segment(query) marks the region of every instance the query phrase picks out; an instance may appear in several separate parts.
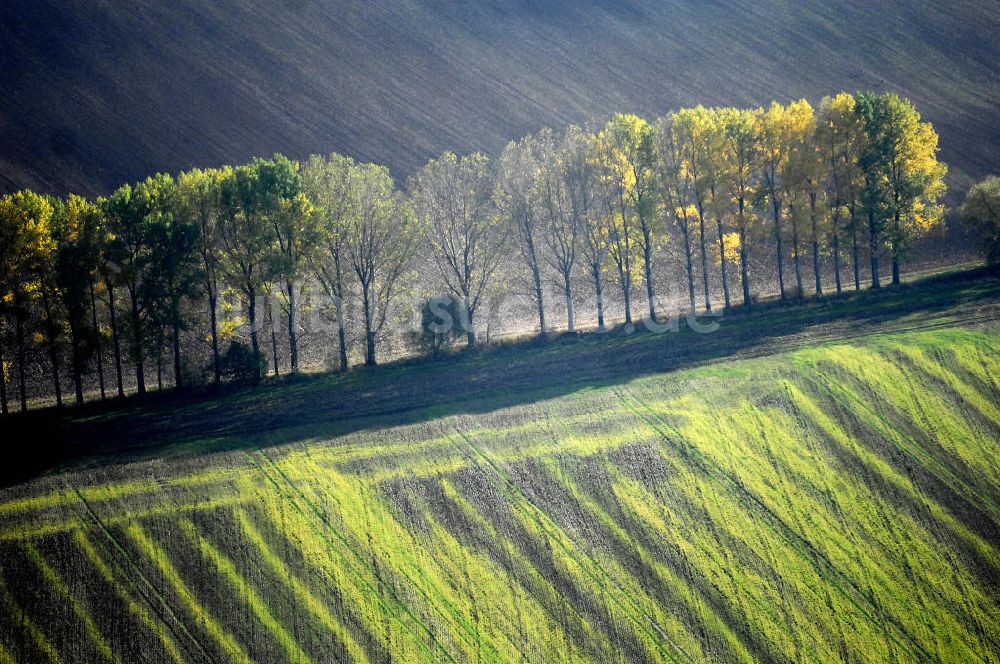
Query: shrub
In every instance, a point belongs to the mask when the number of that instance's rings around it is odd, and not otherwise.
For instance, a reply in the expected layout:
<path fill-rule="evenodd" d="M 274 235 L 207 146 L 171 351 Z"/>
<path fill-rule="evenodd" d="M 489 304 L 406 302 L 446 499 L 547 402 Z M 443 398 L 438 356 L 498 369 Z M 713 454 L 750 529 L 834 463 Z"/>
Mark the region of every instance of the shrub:
<path fill-rule="evenodd" d="M 266 372 L 266 359 L 260 351 L 255 354 L 249 346 L 241 341 L 233 341 L 220 359 L 220 372 L 226 379 L 236 383 L 248 383 L 256 381 L 258 376 Z"/>
<path fill-rule="evenodd" d="M 1000 176 L 991 176 L 970 188 L 960 209 L 960 215 L 963 221 L 971 231 L 979 237 L 987 264 L 994 266 L 1000 265 Z"/>
<path fill-rule="evenodd" d="M 409 342 L 412 346 L 421 352 L 435 358 L 441 350 L 448 346 L 451 342 L 464 334 L 460 323 L 462 310 L 458 301 L 450 296 L 436 296 L 426 300 L 421 307 L 421 322 L 420 329 L 409 334 Z"/>

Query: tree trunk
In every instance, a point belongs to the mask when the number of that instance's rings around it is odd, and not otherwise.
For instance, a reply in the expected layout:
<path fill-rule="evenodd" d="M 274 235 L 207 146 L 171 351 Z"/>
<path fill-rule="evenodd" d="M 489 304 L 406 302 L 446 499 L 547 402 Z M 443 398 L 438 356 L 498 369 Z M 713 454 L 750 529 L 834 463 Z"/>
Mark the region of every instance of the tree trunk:
<path fill-rule="evenodd" d="M 343 309 L 343 302 L 338 298 L 335 304 L 337 318 L 339 351 L 339 369 L 341 373 L 346 373 L 349 369 L 349 365 L 347 352 L 346 335 L 346 328 Z"/>
<path fill-rule="evenodd" d="M 4 350 L 2 338 L 0 338 L 0 414 L 4 415 L 8 415 L 8 403 L 6 377 L 4 367 Z"/>
<path fill-rule="evenodd" d="M 246 291 L 248 296 L 248 321 L 250 326 L 251 346 L 254 362 L 254 369 L 255 379 L 258 383 L 262 379 L 260 367 L 260 351 L 256 315 L 256 289 L 253 287 L 248 287 Z"/>
<path fill-rule="evenodd" d="M 162 393 L 163 389 L 163 350 L 162 347 L 156 352 L 156 372 L 157 390 Z"/>
<path fill-rule="evenodd" d="M 627 326 L 632 324 L 631 302 L 631 279 L 630 270 L 621 274 L 621 283 L 623 294 L 625 313 L 625 325 Z"/>
<path fill-rule="evenodd" d="M 57 406 L 60 407 L 63 405 L 62 398 L 62 393 L 59 375 L 59 361 L 55 335 L 55 323 L 52 317 L 52 313 L 50 303 L 47 295 L 43 293 L 42 298 L 45 315 L 45 321 L 47 344 L 49 353 L 52 376 Z"/>
<path fill-rule="evenodd" d="M 143 395 L 146 391 L 144 369 L 144 355 L 143 342 L 136 287 L 130 287 L 129 289 L 131 304 L 131 315 L 133 326 L 133 338 L 136 367 L 136 374 L 137 390 L 138 394 Z"/>
<path fill-rule="evenodd" d="M 721 215 L 717 215 L 717 226 L 719 242 L 720 256 L 720 263 L 721 277 L 724 294 L 724 309 L 731 309 L 731 304 L 727 273 L 727 269 L 725 253 L 724 236 L 723 224 Z"/>
<path fill-rule="evenodd" d="M 655 323 L 657 321 L 655 308 L 656 301 L 652 276 L 652 261 L 651 230 L 645 220 L 641 220 L 644 243 L 644 268 L 650 320 Z"/>
<path fill-rule="evenodd" d="M 836 291 L 839 295 L 842 291 L 840 255 L 840 242 L 838 233 L 834 233 L 833 238 L 833 247 L 835 270 L 835 279 Z"/>
<path fill-rule="evenodd" d="M 183 389 L 183 383 L 180 342 L 180 327 L 175 320 L 173 327 L 173 336 L 172 340 L 173 344 L 173 363 L 175 387 L 178 391 Z"/>
<path fill-rule="evenodd" d="M 213 358 L 213 373 L 214 383 L 217 387 L 221 382 L 220 353 L 219 349 L 217 323 L 217 284 L 210 282 L 208 291 L 209 295 L 210 323 L 210 327 Z"/>
<path fill-rule="evenodd" d="M 69 325 L 70 333 L 70 349 L 71 373 L 74 391 L 74 402 L 76 406 L 80 406 L 84 403 L 83 386 L 83 376 L 85 369 L 85 352 L 82 328 L 85 324 L 84 320 L 85 310 L 70 311 L 68 307 L 66 320 Z"/>
<path fill-rule="evenodd" d="M 869 241 L 871 257 L 871 268 L 872 288 L 876 289 L 880 288 L 879 262 L 878 255 L 878 239 L 874 221 L 874 216 L 872 212 L 869 212 Z"/>
<path fill-rule="evenodd" d="M 773 223 L 773 229 L 776 245 L 776 258 L 777 272 L 779 284 L 780 300 L 786 300 L 784 282 L 783 257 L 782 237 L 780 219 L 781 215 L 781 203 L 772 195 Z"/>
<path fill-rule="evenodd" d="M 289 308 L 288 317 L 288 327 L 290 356 L 291 372 L 294 373 L 298 371 L 299 367 L 297 341 L 297 305 L 295 287 L 294 282 L 290 281 L 286 283 Z"/>
<path fill-rule="evenodd" d="M 823 293 L 822 288 L 820 266 L 819 245 L 818 240 L 814 239 L 812 243 L 813 263 L 815 278 L 815 294 L 821 297 Z"/>
<path fill-rule="evenodd" d="M 92 325 L 95 337 L 95 347 L 97 359 L 97 367 L 100 393 L 102 401 L 106 399 L 106 391 L 103 360 L 103 344 L 101 343 L 100 330 L 97 317 L 95 288 L 93 280 L 91 280 L 90 287 L 90 291 L 92 314 Z"/>
<path fill-rule="evenodd" d="M 897 286 L 900 284 L 900 254 L 898 241 L 894 239 L 891 243 L 892 275 L 892 285 Z M 896 228 L 899 228 L 899 221 L 897 216 L 896 224 Z"/>
<path fill-rule="evenodd" d="M 822 289 L 818 235 L 816 205 L 816 193 L 810 193 L 810 218 L 812 234 L 812 243 L 813 263 L 815 278 L 815 293 L 818 297 L 822 295 Z"/>
<path fill-rule="evenodd" d="M 900 284 L 900 247 L 899 242 L 901 223 L 899 210 L 897 205 L 894 215 L 893 237 L 890 244 L 892 267 L 892 285 L 897 286 Z"/>
<path fill-rule="evenodd" d="M 741 282 L 743 293 L 743 303 L 746 308 L 750 308 L 751 304 L 750 299 L 750 293 L 748 275 L 746 236 L 745 201 L 743 197 L 739 197 L 738 202 L 739 237 L 740 239 L 740 260 Z"/>
<path fill-rule="evenodd" d="M 83 388 L 83 352 L 81 335 L 79 327 L 80 320 L 75 323 L 70 322 L 71 342 L 71 349 L 72 375 L 74 387 L 74 393 L 75 403 L 78 407 L 84 403 Z"/>
<path fill-rule="evenodd" d="M 278 355 L 276 333 L 274 329 L 272 323 L 271 332 L 272 351 L 273 367 L 273 374 L 276 376 L 281 375 L 279 374 Z"/>
<path fill-rule="evenodd" d="M 693 271 L 693 264 L 692 253 L 690 243 L 689 222 L 685 220 L 682 226 L 682 232 L 684 240 L 685 249 L 686 267 L 689 296 L 689 311 L 693 314 L 696 308 L 696 301 Z"/>
<path fill-rule="evenodd" d="M 109 281 L 105 281 L 109 296 L 109 315 L 112 332 L 113 349 L 117 383 L 117 391 L 119 397 L 124 397 L 123 376 L 120 347 L 120 340 L 118 332 L 117 318 L 114 295 L 114 291 Z"/>
<path fill-rule="evenodd" d="M 376 343 L 373 325 L 369 292 L 369 285 L 363 283 L 362 287 L 364 304 L 364 319 L 366 338 L 366 353 L 365 362 L 366 366 L 376 366 Z"/>
<path fill-rule="evenodd" d="M 268 327 L 270 331 L 273 366 L 273 375 L 279 376 L 278 353 L 273 308 L 270 296 L 267 296 L 265 300 L 266 306 L 266 312 Z"/>
<path fill-rule="evenodd" d="M 572 293 L 571 278 L 569 274 L 565 274 L 564 277 L 564 293 L 567 312 L 567 331 L 571 333 L 574 332 L 574 314 Z"/>
<path fill-rule="evenodd" d="M 741 279 L 743 295 L 743 305 L 748 308 L 752 306 L 751 302 L 748 269 L 748 257 L 746 247 L 746 234 L 745 229 L 740 228 L 740 257 Z"/>
<path fill-rule="evenodd" d="M 591 269 L 595 284 L 596 307 L 598 323 L 598 329 L 602 331 L 605 329 L 604 311 L 603 302 L 603 286 L 599 264 L 592 264 Z"/>
<path fill-rule="evenodd" d="M 545 337 L 547 333 L 546 326 L 543 293 L 540 274 L 533 235 L 530 225 L 526 223 L 521 223 L 522 236 L 527 246 L 527 255 L 526 259 L 532 272 L 533 286 L 537 305 L 540 330 L 540 336 Z"/>
<path fill-rule="evenodd" d="M 24 314 L 19 295 L 15 295 L 15 316 L 17 353 L 18 375 L 18 382 L 20 409 L 22 413 L 27 411 L 26 382 L 26 373 L 25 369 L 26 355 L 25 333 L 24 326 Z"/>
<path fill-rule="evenodd" d="M 798 296 L 801 300 L 804 294 L 801 271 L 799 251 L 799 246 L 798 225 L 793 204 L 788 205 L 792 227 L 793 257 L 793 261 L 796 279 L 796 284 L 798 291 Z"/>
<path fill-rule="evenodd" d="M 540 331 L 541 336 L 546 336 L 547 332 L 544 307 L 543 293 L 540 274 L 537 267 L 532 267 L 535 295 L 538 308 Z"/>
<path fill-rule="evenodd" d="M 476 340 L 473 321 L 473 315 L 467 294 L 463 299 L 463 304 L 465 311 L 465 321 L 467 337 L 467 348 L 475 348 Z"/>
<path fill-rule="evenodd" d="M 860 291 L 860 246 L 858 240 L 857 226 L 854 213 L 852 210 L 852 227 L 851 231 L 852 241 L 852 252 L 853 274 L 856 291 Z"/>
<path fill-rule="evenodd" d="M 700 245 L 702 269 L 705 305 L 706 311 L 711 311 L 711 306 L 709 284 L 709 278 L 707 254 L 705 235 L 704 215 L 700 203 L 698 207 L 699 217 L 699 227 Z"/>

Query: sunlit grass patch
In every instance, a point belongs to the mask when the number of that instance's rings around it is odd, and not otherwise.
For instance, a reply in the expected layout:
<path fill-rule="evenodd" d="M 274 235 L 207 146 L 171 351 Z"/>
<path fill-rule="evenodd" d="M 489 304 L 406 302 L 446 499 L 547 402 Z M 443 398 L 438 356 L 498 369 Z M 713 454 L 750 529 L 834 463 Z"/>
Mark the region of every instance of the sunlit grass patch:
<path fill-rule="evenodd" d="M 1000 429 L 1000 347 L 996 332 L 942 329 L 812 345 L 786 353 L 647 376 L 500 408 L 478 407 L 289 444 L 217 455 L 204 465 L 135 464 L 106 480 L 99 473 L 66 475 L 0 502 L 0 591 L 0 659 L 59 659 L 72 634 L 101 660 L 122 661 L 121 638 L 93 607 L 112 606 L 154 646 L 151 661 L 278 659 L 284 661 L 689 661 L 914 661 L 991 662 L 999 658 L 1000 487 L 996 432 Z M 19 578 L 39 579 L 49 606 L 29 607 L 9 585 Z M 75 628 L 37 621 L 60 611 Z M 72 577 L 82 568 L 94 579 Z"/>

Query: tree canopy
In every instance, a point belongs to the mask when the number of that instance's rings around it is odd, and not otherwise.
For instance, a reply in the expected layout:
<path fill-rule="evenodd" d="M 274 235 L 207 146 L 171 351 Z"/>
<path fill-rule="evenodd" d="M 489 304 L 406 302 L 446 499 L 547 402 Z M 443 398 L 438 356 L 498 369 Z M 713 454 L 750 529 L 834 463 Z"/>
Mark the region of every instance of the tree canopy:
<path fill-rule="evenodd" d="M 336 154 L 296 161 L 279 154 L 239 165 L 150 176 L 93 201 L 72 195 L 60 198 L 24 191 L 0 197 L 0 392 L 5 413 L 13 393 L 24 410 L 30 395 L 53 395 L 61 403 L 61 380 L 71 376 L 76 402 L 83 402 L 95 374 L 105 397 L 105 363 L 113 365 L 119 394 L 146 391 L 148 369 L 163 385 L 165 358 L 173 360 L 172 385 L 222 380 L 224 374 L 264 378 L 263 345 L 268 343 L 274 373 L 284 361 L 292 371 L 326 362 L 346 372 L 355 354 L 369 366 L 425 337 L 406 328 L 432 316 L 427 302 L 444 293 L 469 347 L 496 325 L 520 330 L 529 318 L 518 297 L 535 310 L 537 332 L 546 336 L 562 319 L 570 332 L 588 315 L 602 331 L 609 320 L 653 324 L 679 307 L 694 315 L 700 308 L 750 306 L 776 276 L 778 297 L 821 295 L 831 271 L 837 292 L 844 288 L 840 272 L 849 266 L 856 290 L 862 288 L 861 260 L 869 259 L 871 286 L 881 286 L 880 257 L 889 254 L 894 284 L 915 246 L 942 226 L 945 166 L 937 160 L 938 136 L 909 101 L 892 94 L 862 92 L 753 108 L 685 108 L 651 120 L 622 112 L 594 125 L 543 130 L 510 143 L 498 156 L 442 154 L 399 187 L 387 169 Z M 995 177 L 971 189 L 960 213 L 985 239 L 989 260 L 997 261 L 997 185 Z M 434 353 L 454 335 L 434 333 Z M 786 289 L 785 266 L 794 268 L 794 290 Z"/>

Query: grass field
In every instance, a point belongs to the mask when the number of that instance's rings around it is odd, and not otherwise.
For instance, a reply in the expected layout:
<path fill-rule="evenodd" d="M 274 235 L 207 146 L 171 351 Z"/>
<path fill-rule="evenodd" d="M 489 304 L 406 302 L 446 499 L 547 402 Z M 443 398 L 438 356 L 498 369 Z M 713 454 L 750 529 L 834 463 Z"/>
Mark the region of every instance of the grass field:
<path fill-rule="evenodd" d="M 91 443 L 100 432 L 109 447 L 59 463 L 66 469 L 0 491 L 0 662 L 371 661 L 916 661 L 997 662 L 1000 656 L 1000 286 L 994 278 L 942 282 L 801 309 L 784 307 L 724 322 L 720 333 L 591 337 L 534 348 L 511 348 L 430 365 L 405 364 L 356 375 L 284 383 L 211 402 L 148 405 L 77 415 L 54 427 Z M 242 432 L 221 414 L 244 420 Z"/>

